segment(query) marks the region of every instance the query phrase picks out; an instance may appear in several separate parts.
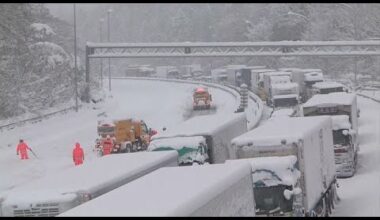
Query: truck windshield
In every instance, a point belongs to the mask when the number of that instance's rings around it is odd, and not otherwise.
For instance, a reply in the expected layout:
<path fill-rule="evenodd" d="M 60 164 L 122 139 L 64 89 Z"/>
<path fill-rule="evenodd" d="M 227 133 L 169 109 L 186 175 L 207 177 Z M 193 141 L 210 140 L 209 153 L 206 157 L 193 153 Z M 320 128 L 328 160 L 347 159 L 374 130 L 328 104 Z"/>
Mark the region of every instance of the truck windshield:
<path fill-rule="evenodd" d="M 274 99 L 274 106 L 277 107 L 290 107 L 294 106 L 298 104 L 298 102 L 296 98 L 282 98 L 280 99 Z"/>
<path fill-rule="evenodd" d="M 334 130 L 333 133 L 333 143 L 335 144 L 348 145 L 349 143 L 349 137 L 348 135 L 344 135 L 342 131 L 346 129 L 341 129 L 339 130 Z"/>
<path fill-rule="evenodd" d="M 287 200 L 284 196 L 284 190 L 286 189 L 291 190 L 292 186 L 280 185 L 276 185 L 278 186 L 262 187 L 255 187 L 254 190 L 254 196 L 256 204 L 256 214 L 259 215 L 264 215 L 277 213 L 282 211 L 283 212 L 291 212 L 292 210 L 293 198 L 289 200 Z"/>

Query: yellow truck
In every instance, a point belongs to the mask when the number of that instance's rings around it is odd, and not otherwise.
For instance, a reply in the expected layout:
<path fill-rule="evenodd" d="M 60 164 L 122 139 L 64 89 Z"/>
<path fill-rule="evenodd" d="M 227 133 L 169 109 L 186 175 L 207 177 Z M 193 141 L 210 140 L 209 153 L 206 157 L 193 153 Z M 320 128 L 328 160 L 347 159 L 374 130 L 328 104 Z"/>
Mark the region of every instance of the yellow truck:
<path fill-rule="evenodd" d="M 130 119 L 113 120 L 112 122 L 108 122 L 98 121 L 98 125 L 97 130 L 99 138 L 97 139 L 97 143 L 96 148 L 100 148 L 103 139 L 109 135 L 113 140 L 114 145 L 111 153 L 120 153 L 140 151 L 146 150 L 146 149 L 150 142 L 152 136 L 158 132 L 149 128 L 148 128 L 145 122 L 141 120 Z"/>

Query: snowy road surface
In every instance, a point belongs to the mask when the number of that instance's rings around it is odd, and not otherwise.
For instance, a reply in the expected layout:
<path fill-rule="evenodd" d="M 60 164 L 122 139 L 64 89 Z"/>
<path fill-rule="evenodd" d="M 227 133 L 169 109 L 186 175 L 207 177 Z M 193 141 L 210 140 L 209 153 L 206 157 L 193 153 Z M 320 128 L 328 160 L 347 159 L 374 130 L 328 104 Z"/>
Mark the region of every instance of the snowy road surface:
<path fill-rule="evenodd" d="M 92 151 L 97 135 L 96 127 L 99 113 L 106 112 L 108 118 L 116 118 L 135 117 L 145 120 L 148 126 L 159 131 L 165 126 L 168 130 L 184 120 L 184 113 L 186 108 L 192 108 L 192 90 L 197 85 L 165 82 L 130 80 L 113 80 L 112 84 L 113 98 L 100 109 L 94 110 L 89 107 L 81 110 L 77 113 L 73 112 L 47 119 L 35 124 L 29 124 L 10 130 L 5 130 L 0 133 L 0 192 L 25 183 L 33 179 L 54 173 L 60 170 L 74 166 L 71 157 L 73 147 L 76 142 L 80 142 L 85 151 L 85 161 L 96 158 L 95 152 Z M 221 90 L 210 88 L 214 102 L 218 108 L 216 113 L 225 118 L 236 110 L 238 101 L 230 94 Z M 16 154 L 16 146 L 20 137 L 25 140 L 37 155 L 39 160 L 29 153 L 30 160 L 21 161 Z"/>
<path fill-rule="evenodd" d="M 358 154 L 358 169 L 353 177 L 344 179 L 337 179 L 340 186 L 338 189 L 338 194 L 341 200 L 337 206 L 333 214 L 335 216 L 380 216 L 380 135 L 380 104 L 368 99 L 364 98 L 358 96 L 358 105 L 361 111 L 361 115 L 359 119 L 359 130 L 360 150 Z"/>

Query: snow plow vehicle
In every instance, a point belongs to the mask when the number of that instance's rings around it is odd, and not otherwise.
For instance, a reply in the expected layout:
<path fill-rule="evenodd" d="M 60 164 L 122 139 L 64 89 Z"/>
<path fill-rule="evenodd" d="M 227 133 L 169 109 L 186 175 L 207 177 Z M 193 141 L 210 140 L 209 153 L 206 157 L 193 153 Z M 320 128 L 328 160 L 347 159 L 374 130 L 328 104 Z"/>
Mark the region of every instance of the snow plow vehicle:
<path fill-rule="evenodd" d="M 96 149 L 100 152 L 102 151 L 101 146 L 102 141 L 106 139 L 108 135 L 113 141 L 113 145 L 111 153 L 123 153 L 141 151 L 145 150 L 149 144 L 152 136 L 158 132 L 149 128 L 148 128 L 145 122 L 141 120 L 129 119 L 123 119 L 119 120 L 114 120 L 111 122 L 98 121 L 98 125 L 97 130 L 99 137 L 96 142 Z"/>
<path fill-rule="evenodd" d="M 207 88 L 201 87 L 199 87 L 195 89 L 193 95 L 193 110 L 210 109 L 211 109 L 211 105 L 212 97 Z"/>

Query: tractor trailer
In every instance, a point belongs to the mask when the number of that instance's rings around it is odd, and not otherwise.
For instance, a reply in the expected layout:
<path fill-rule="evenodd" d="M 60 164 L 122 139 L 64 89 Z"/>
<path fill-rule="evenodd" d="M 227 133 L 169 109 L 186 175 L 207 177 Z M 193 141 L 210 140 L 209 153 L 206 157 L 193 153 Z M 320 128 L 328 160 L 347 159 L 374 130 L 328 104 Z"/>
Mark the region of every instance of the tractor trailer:
<path fill-rule="evenodd" d="M 141 152 L 126 154 L 115 154 L 102 157 L 86 163 L 78 167 L 72 167 L 55 174 L 35 180 L 5 192 L 0 195 L 0 216 L 55 216 L 70 209 L 104 194 L 151 172 L 162 167 L 174 166 L 178 166 L 178 154 L 174 151 L 168 151 L 164 152 Z"/>
<path fill-rule="evenodd" d="M 235 113 L 230 119 L 222 118 L 217 115 L 207 115 L 194 117 L 182 123 L 173 131 L 160 134 L 154 136 L 148 148 L 148 151 L 157 151 L 176 150 L 179 155 L 179 165 L 181 166 L 197 164 L 213 163 L 223 163 L 230 158 L 230 145 L 233 138 L 247 132 L 247 121 L 245 113 Z"/>
<path fill-rule="evenodd" d="M 256 216 L 325 216 L 330 214 L 333 207 L 336 196 L 336 183 L 332 129 L 332 122 L 330 116 L 318 116 L 314 117 L 279 117 L 269 120 L 261 126 L 233 139 L 232 144 L 236 159 L 226 163 L 238 163 L 242 161 L 247 161 L 251 163 L 252 167 L 253 184 L 256 206 Z"/>
<path fill-rule="evenodd" d="M 357 154 L 359 150 L 358 127 L 358 114 L 356 94 L 353 93 L 337 92 L 336 93 L 320 94 L 315 95 L 303 105 L 303 112 L 304 116 L 331 115 L 333 119 L 333 136 L 335 151 L 335 160 L 337 167 L 337 177 L 349 177 L 354 175 L 356 169 L 357 159 Z"/>
<path fill-rule="evenodd" d="M 252 185 L 251 167 L 248 163 L 241 164 L 220 164 L 204 166 L 196 166 L 169 168 L 162 168 L 123 186 L 91 201 L 59 215 L 64 217 L 75 216 L 159 216 L 172 217 L 176 216 L 180 217 L 185 216 L 248 216 L 253 217 L 255 214 L 255 206 Z"/>

